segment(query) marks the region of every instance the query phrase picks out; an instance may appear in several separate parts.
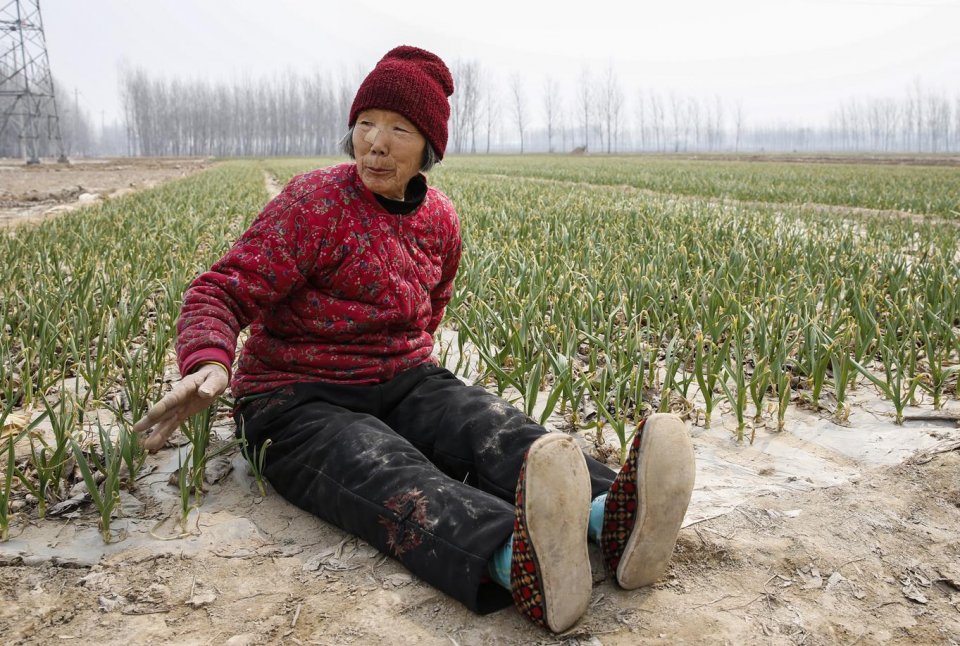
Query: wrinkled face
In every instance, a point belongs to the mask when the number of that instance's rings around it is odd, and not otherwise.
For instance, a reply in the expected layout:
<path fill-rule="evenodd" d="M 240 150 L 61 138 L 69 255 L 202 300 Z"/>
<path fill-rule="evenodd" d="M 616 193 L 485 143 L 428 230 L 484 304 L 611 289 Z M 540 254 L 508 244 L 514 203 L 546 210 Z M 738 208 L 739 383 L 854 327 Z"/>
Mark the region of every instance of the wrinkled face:
<path fill-rule="evenodd" d="M 418 174 L 426 147 L 426 140 L 412 123 L 399 113 L 387 110 L 369 109 L 358 114 L 353 133 L 353 145 L 359 174 L 366 187 L 376 194 L 392 199 L 403 200 L 409 181 Z"/>

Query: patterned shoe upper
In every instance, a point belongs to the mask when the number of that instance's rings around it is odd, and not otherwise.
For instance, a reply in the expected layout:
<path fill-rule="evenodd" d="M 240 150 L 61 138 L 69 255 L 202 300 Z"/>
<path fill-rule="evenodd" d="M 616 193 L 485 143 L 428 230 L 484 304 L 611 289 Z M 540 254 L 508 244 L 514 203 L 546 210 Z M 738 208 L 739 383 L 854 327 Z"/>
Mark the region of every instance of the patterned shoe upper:
<path fill-rule="evenodd" d="M 606 500 L 600 545 L 604 560 L 610 571 L 615 573 L 637 519 L 639 510 L 639 493 L 637 489 L 637 474 L 639 450 L 646 420 L 642 420 L 638 427 L 630 448 L 627 459 L 610 488 Z"/>

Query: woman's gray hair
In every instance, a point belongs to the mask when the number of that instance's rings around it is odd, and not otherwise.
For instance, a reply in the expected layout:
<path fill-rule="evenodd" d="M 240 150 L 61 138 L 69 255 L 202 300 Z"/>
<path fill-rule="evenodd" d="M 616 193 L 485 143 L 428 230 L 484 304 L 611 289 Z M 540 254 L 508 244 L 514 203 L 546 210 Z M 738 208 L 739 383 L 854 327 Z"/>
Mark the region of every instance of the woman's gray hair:
<path fill-rule="evenodd" d="M 426 141 L 423 157 L 420 169 L 421 172 L 429 172 L 440 160 L 429 141 Z M 354 126 L 349 129 L 339 142 L 339 149 L 351 159 L 355 159 L 355 152 L 352 139 L 354 130 Z"/>

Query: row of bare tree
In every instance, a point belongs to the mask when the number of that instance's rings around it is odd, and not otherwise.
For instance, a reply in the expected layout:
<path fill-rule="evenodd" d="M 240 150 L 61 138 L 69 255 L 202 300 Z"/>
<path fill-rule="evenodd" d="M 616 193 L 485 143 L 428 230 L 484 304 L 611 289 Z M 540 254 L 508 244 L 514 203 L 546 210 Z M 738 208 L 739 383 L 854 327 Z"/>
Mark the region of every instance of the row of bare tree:
<path fill-rule="evenodd" d="M 851 100 L 837 109 L 825 126 L 782 124 L 758 124 L 748 129 L 742 101 L 728 104 L 719 95 L 706 100 L 673 92 L 664 95 L 652 90 L 637 92 L 630 111 L 623 88 L 612 65 L 598 77 L 584 69 L 570 99 L 565 101 L 558 83 L 548 76 L 539 91 L 541 127 L 530 129 L 531 115 L 539 112 L 529 104 L 530 91 L 517 76 L 511 77 L 507 93 L 496 93 L 492 79 L 485 82 L 477 62 L 458 63 L 453 71 L 460 90 L 468 89 L 452 107 L 455 151 L 475 153 L 478 124 L 500 121 L 499 95 L 506 104 L 508 137 L 506 147 L 522 152 L 532 149 L 546 152 L 577 150 L 609 153 L 639 151 L 671 152 L 765 150 L 913 152 L 960 152 L 960 94 L 951 102 L 945 94 L 924 90 L 918 79 L 901 98 Z M 490 152 L 490 130 L 488 126 L 486 152 Z"/>
<path fill-rule="evenodd" d="M 919 81 L 915 81 L 901 100 L 887 98 L 862 101 L 851 100 L 836 110 L 831 120 L 831 130 L 836 136 L 834 147 L 846 150 L 905 151 L 947 152 L 960 150 L 960 95 L 956 96 L 952 105 L 945 95 L 924 91 Z"/>
<path fill-rule="evenodd" d="M 336 82 L 320 73 L 302 75 L 291 72 L 277 77 L 229 83 L 189 82 L 152 78 L 141 70 L 124 70 L 121 75 L 121 91 L 129 154 L 152 156 L 214 155 L 219 156 L 275 156 L 331 154 L 335 151 L 337 142 L 343 134 L 353 93 L 349 84 Z"/>
<path fill-rule="evenodd" d="M 598 74 L 584 68 L 573 87 L 563 88 L 554 77 L 532 85 L 515 74 L 502 84 L 476 61 L 460 61 L 451 65 L 457 89 L 451 99 L 449 153 L 462 154 L 501 152 L 597 152 L 801 151 L 960 152 L 960 94 L 953 99 L 913 83 L 901 97 L 851 100 L 838 107 L 825 125 L 749 123 L 742 102 L 644 90 L 627 93 L 612 65 Z M 262 156 L 334 154 L 346 127 L 348 109 L 361 78 L 336 77 L 319 71 L 215 83 L 160 78 L 139 70 L 121 70 L 122 119 L 111 126 L 101 121 L 98 136 L 76 97 L 56 88 L 65 151 L 69 155 L 114 154 L 158 156 Z M 22 142 L 13 126 L 0 133 L 0 156 L 22 156 Z M 11 100 L 0 95 L 0 111 Z"/>
<path fill-rule="evenodd" d="M 742 102 L 729 103 L 718 96 L 707 99 L 649 90 L 636 92 L 631 102 L 612 65 L 599 74 L 584 68 L 575 86 L 565 93 L 555 78 L 546 77 L 540 87 L 532 87 L 516 74 L 503 86 L 476 61 L 459 60 L 451 67 L 457 89 L 451 99 L 449 151 L 459 154 L 502 152 L 677 152 L 763 150 L 923 152 L 960 151 L 960 95 L 951 103 L 944 95 L 927 91 L 917 81 L 901 99 L 853 100 L 839 107 L 827 125 L 756 124 L 748 128 Z M 307 155 L 335 153 L 358 78 L 337 80 L 328 75 L 288 73 L 279 77 L 229 84 L 171 81 L 152 78 L 142 71 L 125 72 L 122 81 L 129 154 L 160 155 Z"/>

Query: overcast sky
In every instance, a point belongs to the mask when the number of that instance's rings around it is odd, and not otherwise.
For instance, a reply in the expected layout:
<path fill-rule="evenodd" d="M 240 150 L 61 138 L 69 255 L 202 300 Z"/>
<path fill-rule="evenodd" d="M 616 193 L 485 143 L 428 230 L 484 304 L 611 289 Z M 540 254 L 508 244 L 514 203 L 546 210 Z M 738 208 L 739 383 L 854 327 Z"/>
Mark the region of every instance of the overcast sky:
<path fill-rule="evenodd" d="M 476 60 L 500 82 L 505 94 L 509 76 L 518 72 L 530 86 L 530 117 L 542 122 L 539 94 L 546 75 L 554 76 L 570 96 L 585 66 L 599 76 L 610 63 L 616 68 L 629 102 L 641 89 L 742 102 L 751 121 L 819 122 L 842 102 L 855 97 L 902 97 L 917 78 L 924 88 L 960 97 L 960 0 L 660 0 L 653 2 L 489 0 L 471 3 L 448 0 L 407 1 L 207 0 L 43 0 L 42 6 L 52 73 L 71 91 L 78 89 L 80 102 L 98 124 L 102 113 L 108 123 L 119 114 L 117 67 L 124 64 L 171 77 L 224 80 L 317 68 L 352 77 L 368 71 L 389 48 L 406 43 L 434 51 L 450 64 L 457 59 Z"/>

